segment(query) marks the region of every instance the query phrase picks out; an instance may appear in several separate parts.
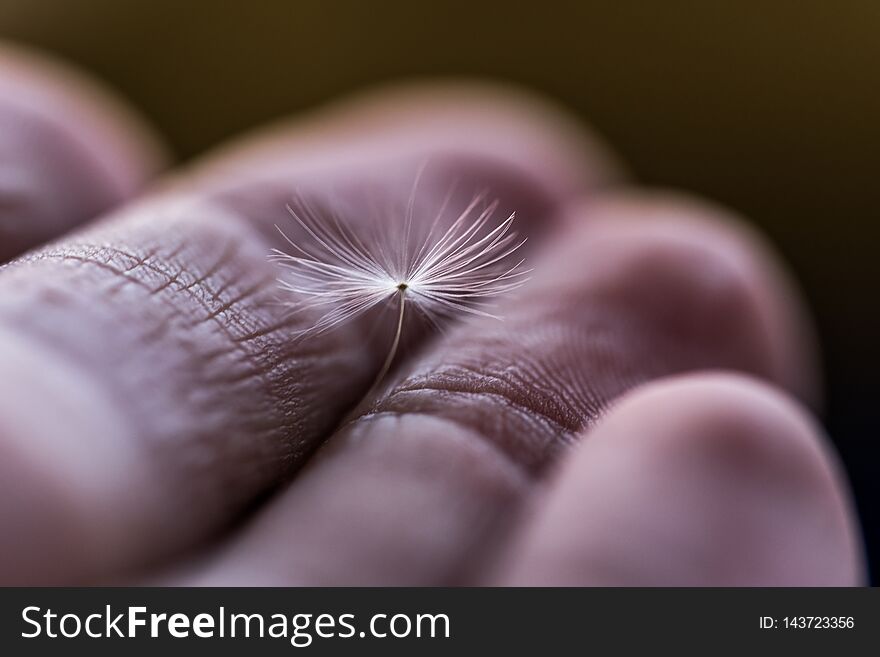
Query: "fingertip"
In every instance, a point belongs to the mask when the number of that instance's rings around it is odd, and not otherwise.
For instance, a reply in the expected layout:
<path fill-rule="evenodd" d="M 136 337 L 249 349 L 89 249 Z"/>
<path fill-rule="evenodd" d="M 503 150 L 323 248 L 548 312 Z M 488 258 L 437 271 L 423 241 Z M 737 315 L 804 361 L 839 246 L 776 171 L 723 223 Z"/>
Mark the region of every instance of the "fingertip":
<path fill-rule="evenodd" d="M 166 156 L 157 136 L 134 111 L 101 85 L 68 66 L 25 48 L 0 43 L 0 261 L 13 257 L 41 243 L 52 239 L 136 193 L 164 164 Z"/>
<path fill-rule="evenodd" d="M 160 136 L 148 122 L 131 104 L 105 86 L 76 68 L 42 53 L 17 44 L 0 43 L 0 97 L 3 103 L 8 103 L 59 126 L 92 156 L 115 187 L 120 197 L 130 196 L 165 166 L 169 159 L 168 148 Z"/>
<path fill-rule="evenodd" d="M 697 374 L 669 379 L 639 388 L 622 399 L 599 424 L 560 472 L 546 498 L 540 503 L 508 563 L 504 583 L 575 585 L 856 585 L 864 582 L 864 567 L 857 525 L 842 471 L 820 431 L 799 405 L 763 383 L 731 374 Z"/>
<path fill-rule="evenodd" d="M 303 116 L 297 116 L 255 131 L 217 149 L 200 164 L 202 179 L 228 179 L 231 170 L 243 176 L 290 175 L 306 171 L 346 167 L 407 158 L 459 156 L 465 159 L 485 160 L 528 176 L 554 198 L 566 198 L 613 185 L 625 177 L 623 165 L 601 137 L 563 108 L 547 98 L 508 84 L 453 79 L 445 81 L 394 83 L 357 93 Z"/>
<path fill-rule="evenodd" d="M 465 79 L 450 79 L 445 81 L 394 83 L 356 97 L 352 105 L 364 116 L 380 125 L 403 127 L 410 134 L 400 139 L 424 140 L 426 149 L 439 150 L 448 146 L 486 156 L 518 167 L 537 179 L 558 198 L 566 198 L 613 186 L 626 178 L 625 166 L 601 135 L 563 106 L 549 97 L 513 84 Z"/>
<path fill-rule="evenodd" d="M 834 482 L 843 480 L 833 453 L 819 426 L 800 403 L 774 387 L 754 378 L 727 372 L 703 372 L 671 377 L 641 386 L 622 398 L 609 415 L 597 440 L 626 436 L 625 440 L 639 443 L 639 448 L 664 459 L 699 458 L 718 465 L 748 472 L 767 466 L 804 479 L 808 484 L 819 483 L 828 490 Z M 647 432 L 640 422 L 659 421 L 658 431 Z M 643 430 L 634 434 L 629 430 L 639 427 Z"/>
<path fill-rule="evenodd" d="M 678 323 L 690 317 L 702 320 L 689 328 L 718 333 L 736 329 L 750 344 L 755 367 L 749 370 L 788 390 L 816 410 L 823 406 L 818 341 L 803 295 L 781 257 L 764 236 L 742 218 L 712 202 L 672 190 L 620 189 L 604 192 L 571 205 L 565 217 L 595 247 L 593 251 L 609 257 L 596 262 L 585 261 L 584 267 L 600 267 L 604 259 L 616 265 L 609 275 L 638 297 L 641 307 L 657 307 Z M 611 260 L 617 251 L 626 252 L 628 257 Z M 681 294 L 668 294 L 670 289 L 680 290 Z"/>

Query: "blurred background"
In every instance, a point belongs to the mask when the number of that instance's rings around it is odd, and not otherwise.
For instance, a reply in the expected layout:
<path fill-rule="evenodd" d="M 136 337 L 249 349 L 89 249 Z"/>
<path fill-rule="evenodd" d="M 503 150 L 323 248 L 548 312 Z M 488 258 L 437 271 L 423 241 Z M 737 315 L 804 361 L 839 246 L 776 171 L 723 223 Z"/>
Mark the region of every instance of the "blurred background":
<path fill-rule="evenodd" d="M 880 427 L 874 368 L 878 366 L 880 255 L 880 21 L 880 3 L 873 0 L 742 2 L 627 1 L 533 2 L 414 1 L 242 0 L 231 1 L 1 0 L 0 37 L 34 45 L 66 58 L 102 78 L 131 100 L 165 133 L 179 159 L 189 158 L 226 137 L 273 118 L 307 109 L 345 93 L 394 79 L 465 75 L 512 81 L 554 97 L 601 132 L 643 182 L 685 188 L 716 199 L 752 219 L 778 247 L 805 289 L 823 341 L 828 388 L 827 424 L 851 476 L 876 576 L 880 559 Z"/>

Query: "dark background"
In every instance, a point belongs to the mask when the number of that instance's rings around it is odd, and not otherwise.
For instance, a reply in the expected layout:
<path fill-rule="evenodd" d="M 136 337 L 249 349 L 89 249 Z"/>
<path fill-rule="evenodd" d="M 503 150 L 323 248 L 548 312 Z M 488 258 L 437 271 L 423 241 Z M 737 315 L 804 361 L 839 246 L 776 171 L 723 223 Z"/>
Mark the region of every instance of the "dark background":
<path fill-rule="evenodd" d="M 470 75 L 514 81 L 557 98 L 603 133 L 643 182 L 683 187 L 710 196 L 750 217 L 776 244 L 804 286 L 823 341 L 829 396 L 827 423 L 851 476 L 874 564 L 880 563 L 880 462 L 873 376 L 877 361 L 880 212 L 880 2 L 815 0 L 760 2 L 607 1 L 467 2 L 272 0 L 234 1 L 3 0 L 0 4 L 0 35 L 57 52 L 108 81 L 141 108 L 165 132 L 178 156 L 188 158 L 225 137 L 272 118 L 302 110 L 349 91 L 390 79 Z"/>

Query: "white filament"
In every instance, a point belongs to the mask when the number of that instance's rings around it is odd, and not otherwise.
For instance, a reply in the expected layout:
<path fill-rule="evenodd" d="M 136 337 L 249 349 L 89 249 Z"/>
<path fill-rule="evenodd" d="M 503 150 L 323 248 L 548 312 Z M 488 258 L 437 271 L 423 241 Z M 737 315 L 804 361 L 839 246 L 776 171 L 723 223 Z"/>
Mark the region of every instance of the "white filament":
<path fill-rule="evenodd" d="M 274 249 L 271 258 L 287 269 L 287 276 L 279 280 L 281 287 L 298 299 L 292 305 L 298 309 L 319 309 L 324 311 L 305 332 L 309 334 L 323 333 L 399 296 L 434 323 L 461 313 L 497 317 L 488 311 L 487 299 L 515 289 L 526 282 L 529 271 L 521 268 L 525 260 L 510 258 L 526 241 L 511 230 L 514 214 L 494 225 L 491 220 L 498 203 L 492 203 L 479 210 L 483 195 L 476 197 L 445 229 L 437 230 L 443 215 L 439 213 L 423 238 L 413 246 L 412 202 L 400 235 L 389 235 L 388 243 L 363 239 L 334 215 L 322 222 L 305 202 L 300 212 L 288 205 L 290 214 L 306 233 L 309 243 L 296 243 L 279 230 L 293 250 L 289 253 Z"/>
<path fill-rule="evenodd" d="M 518 288 L 526 282 L 530 271 L 522 268 L 525 259 L 512 257 L 527 242 L 513 231 L 514 214 L 495 224 L 492 220 L 498 202 L 484 204 L 484 195 L 478 195 L 451 223 L 444 216 L 446 201 L 430 225 L 416 224 L 413 219 L 414 196 L 410 198 L 403 224 L 395 235 L 388 227 L 393 221 L 378 224 L 385 227 L 385 234 L 361 236 L 332 213 L 318 214 L 301 198 L 296 209 L 288 205 L 289 212 L 305 233 L 307 240 L 296 243 L 278 228 L 293 251 L 274 250 L 270 257 L 287 270 L 287 275 L 279 280 L 280 287 L 297 299 L 290 304 L 295 310 L 312 310 L 318 318 L 301 335 L 324 333 L 378 306 L 398 300 L 398 313 L 396 331 L 389 353 L 374 383 L 374 388 L 391 367 L 403 329 L 405 308 L 415 308 L 435 326 L 461 313 L 501 319 L 489 311 L 488 299 Z M 425 233 L 419 240 L 414 233 Z"/>

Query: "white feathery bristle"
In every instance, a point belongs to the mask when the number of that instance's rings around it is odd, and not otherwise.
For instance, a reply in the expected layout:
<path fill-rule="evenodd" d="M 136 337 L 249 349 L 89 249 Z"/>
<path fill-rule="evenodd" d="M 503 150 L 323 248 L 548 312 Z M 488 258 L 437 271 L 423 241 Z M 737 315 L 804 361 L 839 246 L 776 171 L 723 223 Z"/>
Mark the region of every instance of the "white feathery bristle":
<path fill-rule="evenodd" d="M 514 290 L 526 282 L 530 271 L 522 268 L 524 260 L 514 256 L 527 240 L 513 232 L 514 213 L 499 222 L 492 221 L 498 202 L 486 204 L 483 195 L 477 195 L 454 221 L 444 217 L 446 202 L 429 226 L 413 221 L 414 204 L 411 198 L 398 234 L 386 228 L 384 237 L 360 235 L 332 213 L 317 214 L 303 198 L 287 209 L 305 233 L 305 239 L 295 242 L 278 228 L 292 249 L 288 252 L 274 249 L 271 258 L 287 270 L 287 275 L 279 280 L 281 288 L 294 296 L 292 307 L 299 310 L 317 310 L 318 319 L 303 332 L 310 335 L 326 332 L 398 296 L 400 304 L 399 333 L 403 320 L 403 304 L 418 310 L 434 325 L 460 314 L 494 317 L 487 303 L 490 298 Z"/>

